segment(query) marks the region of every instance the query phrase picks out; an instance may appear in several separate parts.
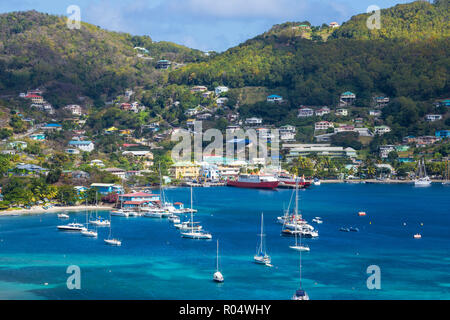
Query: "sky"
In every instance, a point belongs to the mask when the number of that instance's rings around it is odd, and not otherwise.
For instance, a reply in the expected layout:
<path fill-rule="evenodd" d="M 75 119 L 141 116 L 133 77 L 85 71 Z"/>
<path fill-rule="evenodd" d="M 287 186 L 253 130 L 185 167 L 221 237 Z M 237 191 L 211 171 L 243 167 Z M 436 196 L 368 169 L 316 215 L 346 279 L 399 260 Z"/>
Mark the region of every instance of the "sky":
<path fill-rule="evenodd" d="M 69 16 L 66 9 L 71 5 L 76 5 L 80 7 L 81 20 L 101 27 L 108 30 L 126 32 L 136 35 L 148 35 L 155 41 L 170 41 L 204 51 L 214 50 L 220 52 L 237 45 L 270 29 L 273 25 L 291 21 L 310 21 L 314 26 L 334 21 L 341 23 L 347 20 L 353 15 L 366 12 L 369 6 L 375 5 L 381 8 L 387 8 L 399 3 L 407 3 L 413 0 L 230 0 L 78 0 L 0 0 L 0 13 L 33 9 L 42 12 L 53 14 Z"/>

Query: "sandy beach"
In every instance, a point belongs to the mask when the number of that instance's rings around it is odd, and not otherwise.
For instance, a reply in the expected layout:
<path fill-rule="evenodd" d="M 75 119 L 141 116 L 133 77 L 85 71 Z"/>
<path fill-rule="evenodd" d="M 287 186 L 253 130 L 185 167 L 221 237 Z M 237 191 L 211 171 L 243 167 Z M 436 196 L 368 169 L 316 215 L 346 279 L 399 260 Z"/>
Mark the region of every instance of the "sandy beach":
<path fill-rule="evenodd" d="M 113 207 L 109 206 L 70 206 L 54 207 L 47 209 L 43 209 L 42 206 L 36 206 L 29 209 L 11 210 L 0 211 L 0 216 L 24 215 L 31 214 L 53 213 L 67 211 L 71 211 L 94 210 L 109 210 Z"/>

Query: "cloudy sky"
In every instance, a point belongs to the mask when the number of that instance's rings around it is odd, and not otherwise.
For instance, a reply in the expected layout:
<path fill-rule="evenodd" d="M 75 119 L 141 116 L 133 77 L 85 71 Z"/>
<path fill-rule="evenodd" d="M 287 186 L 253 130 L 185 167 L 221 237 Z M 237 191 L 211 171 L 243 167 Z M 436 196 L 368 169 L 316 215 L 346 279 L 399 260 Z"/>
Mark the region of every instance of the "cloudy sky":
<path fill-rule="evenodd" d="M 376 5 L 383 9 L 399 3 L 411 2 L 412 0 L 235 0 L 81 0 L 16 0 L 12 1 L 0 0 L 0 13 L 34 9 L 38 11 L 61 15 L 68 15 L 67 8 L 71 5 L 77 5 L 81 8 L 81 20 L 110 30 L 127 32 L 138 35 L 149 35 L 155 41 L 171 41 L 205 51 L 211 50 L 222 51 L 236 45 L 269 29 L 272 25 L 289 21 L 310 21 L 314 26 L 335 21 L 342 23 L 353 15 L 365 12 L 370 5 Z"/>

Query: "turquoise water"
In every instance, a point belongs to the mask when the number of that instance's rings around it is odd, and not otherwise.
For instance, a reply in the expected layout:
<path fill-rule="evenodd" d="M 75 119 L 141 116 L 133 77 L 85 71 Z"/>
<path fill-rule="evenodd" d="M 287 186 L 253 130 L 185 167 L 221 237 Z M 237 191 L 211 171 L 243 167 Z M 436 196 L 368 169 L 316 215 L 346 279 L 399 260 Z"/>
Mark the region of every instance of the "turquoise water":
<path fill-rule="evenodd" d="M 288 247 L 295 239 L 280 236 L 281 225 L 276 223 L 276 218 L 289 203 L 292 190 L 265 191 L 219 187 L 194 189 L 194 206 L 198 209 L 197 220 L 214 235 L 211 241 L 182 239 L 177 230 L 165 219 L 112 217 L 112 234 L 122 240 L 122 247 L 106 246 L 102 239 L 107 237 L 108 229 L 99 229 L 99 239 L 86 238 L 81 235 L 56 231 L 56 226 L 62 223 L 55 214 L 0 217 L 0 299 L 290 299 L 298 285 L 299 271 L 299 254 Z M 324 223 L 317 226 L 320 236 L 316 239 L 305 239 L 312 251 L 303 254 L 303 285 L 311 299 L 450 299 L 450 188 L 437 185 L 427 188 L 415 188 L 410 185 L 333 184 L 319 186 L 300 192 L 302 212 L 309 222 L 314 216 L 322 216 Z M 264 212 L 267 248 L 272 258 L 273 268 L 254 264 L 252 260 L 257 244 L 261 211 Z M 366 285 L 367 275 L 366 270 L 369 265 L 378 265 L 381 270 L 381 290 L 369 290 Z M 78 265 L 81 269 L 81 290 L 68 290 L 66 268 L 70 265 Z M 211 281 L 215 268 L 216 238 L 220 240 L 220 263 L 225 282 L 219 285 Z M 189 188 L 168 189 L 167 194 L 171 200 L 189 202 Z M 339 232 L 341 226 L 356 226 L 361 232 Z M 75 217 L 80 223 L 85 221 L 84 212 L 71 214 L 71 220 Z M 423 239 L 415 240 L 412 236 L 419 231 Z M 357 211 L 366 211 L 368 216 L 358 217 Z M 108 212 L 99 212 L 106 217 Z"/>

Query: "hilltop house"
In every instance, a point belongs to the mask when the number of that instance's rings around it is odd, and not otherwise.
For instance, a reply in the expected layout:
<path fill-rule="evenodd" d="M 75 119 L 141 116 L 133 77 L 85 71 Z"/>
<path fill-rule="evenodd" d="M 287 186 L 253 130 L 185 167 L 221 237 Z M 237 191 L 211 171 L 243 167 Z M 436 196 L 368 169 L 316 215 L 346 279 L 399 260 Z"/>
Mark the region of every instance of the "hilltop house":
<path fill-rule="evenodd" d="M 156 64 L 156 69 L 168 69 L 171 65 L 172 64 L 169 60 L 161 59 L 163 60 L 159 60 Z"/>
<path fill-rule="evenodd" d="M 442 119 L 442 115 L 438 114 L 428 114 L 425 116 L 425 120 L 428 121 L 432 122 L 437 121 Z"/>
<path fill-rule="evenodd" d="M 338 116 L 348 116 L 348 109 L 342 108 L 338 108 L 335 113 Z"/>
<path fill-rule="evenodd" d="M 215 94 L 218 96 L 222 93 L 228 92 L 229 90 L 229 88 L 225 86 L 217 86 L 215 89 Z"/>
<path fill-rule="evenodd" d="M 298 113 L 297 117 L 310 117 L 314 115 L 314 110 L 310 108 L 305 107 L 301 107 L 298 111 Z"/>
<path fill-rule="evenodd" d="M 274 94 L 272 95 L 267 96 L 266 101 L 269 102 L 281 102 L 283 101 L 283 97 Z"/>
<path fill-rule="evenodd" d="M 335 125 L 331 122 L 325 121 L 315 122 L 315 130 L 327 130 L 329 128 L 333 128 L 334 126 Z"/>
<path fill-rule="evenodd" d="M 315 113 L 316 116 L 322 116 L 326 114 L 329 114 L 330 113 L 330 109 L 327 107 L 323 107 L 321 108 L 316 110 Z"/>
<path fill-rule="evenodd" d="M 74 147 L 80 150 L 85 152 L 89 152 L 93 151 L 95 147 L 93 142 L 89 140 L 83 141 L 75 140 L 73 140 L 68 142 L 69 147 Z"/>
<path fill-rule="evenodd" d="M 39 104 L 43 104 L 45 102 L 43 97 L 39 95 L 35 94 L 28 93 L 28 94 L 23 97 L 24 98 L 29 99 L 33 102 L 31 103 Z"/>
<path fill-rule="evenodd" d="M 375 135 L 382 135 L 391 131 L 391 128 L 387 126 L 383 125 L 384 126 L 375 126 L 375 132 L 374 130 Z"/>
<path fill-rule="evenodd" d="M 66 110 L 67 110 L 73 114 L 71 115 L 80 116 L 82 115 L 82 109 L 80 105 L 72 104 L 73 105 L 68 105 L 63 108 Z"/>
<path fill-rule="evenodd" d="M 339 107 L 342 107 L 349 106 L 353 105 L 356 98 L 356 95 L 353 93 L 349 91 L 345 92 L 340 95 Z"/>
<path fill-rule="evenodd" d="M 261 125 L 262 123 L 262 118 L 252 117 L 250 118 L 245 119 L 245 124 L 248 125 Z"/>

